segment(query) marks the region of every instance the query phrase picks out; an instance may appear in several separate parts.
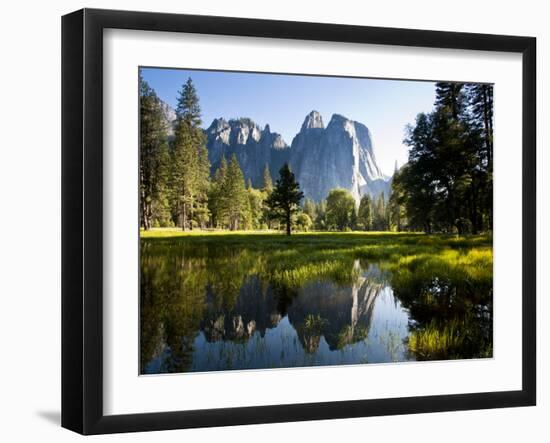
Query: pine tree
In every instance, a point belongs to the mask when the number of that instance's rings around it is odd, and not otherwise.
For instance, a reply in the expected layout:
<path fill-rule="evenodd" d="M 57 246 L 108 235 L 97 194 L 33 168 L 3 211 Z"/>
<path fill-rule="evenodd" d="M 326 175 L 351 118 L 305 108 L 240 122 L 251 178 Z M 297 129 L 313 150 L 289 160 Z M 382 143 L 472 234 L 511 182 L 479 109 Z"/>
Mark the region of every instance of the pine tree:
<path fill-rule="evenodd" d="M 493 195 L 493 158 L 492 154 L 493 150 L 493 86 L 489 84 L 471 84 L 467 90 L 468 98 L 471 109 L 471 118 L 470 123 L 477 136 L 477 140 L 471 140 L 472 144 L 477 148 L 476 154 L 478 162 L 477 173 L 475 176 L 476 182 L 472 184 L 472 202 L 474 209 L 479 209 L 479 215 L 474 213 L 476 216 L 474 222 L 478 225 L 474 227 L 474 231 L 492 227 Z"/>
<path fill-rule="evenodd" d="M 374 229 L 378 231 L 384 231 L 388 230 L 387 216 L 386 211 L 386 205 L 384 193 L 382 192 L 376 200 L 376 203 L 374 207 L 374 212 L 373 219 Z"/>
<path fill-rule="evenodd" d="M 227 163 L 225 157 L 222 156 L 219 166 L 214 175 L 213 181 L 210 190 L 208 204 L 212 219 L 212 226 L 223 228 L 227 224 L 229 208 L 229 202 L 225 192 L 227 176 Z"/>
<path fill-rule="evenodd" d="M 161 103 L 155 92 L 140 75 L 140 158 L 139 175 L 140 181 L 139 185 L 140 193 L 140 224 L 146 231 L 152 227 L 153 220 L 166 219 L 166 200 L 169 158 L 167 141 L 167 126 L 161 106 Z"/>
<path fill-rule="evenodd" d="M 465 110 L 465 105 L 466 101 L 464 91 L 464 83 L 437 82 L 436 85 L 436 106 L 440 108 L 445 108 L 450 114 L 454 120 L 458 120 Z"/>
<path fill-rule="evenodd" d="M 210 164 L 208 156 L 208 151 L 204 143 L 198 147 L 198 151 L 196 177 L 196 194 L 193 202 L 191 218 L 191 222 L 202 228 L 205 228 L 210 218 L 210 211 L 208 205 L 208 198 L 211 184 L 210 181 Z"/>
<path fill-rule="evenodd" d="M 454 83 L 441 90 L 436 90 L 436 108 L 434 114 L 434 136 L 437 141 L 435 153 L 439 167 L 436 172 L 441 196 L 436 212 L 439 216 L 438 224 L 445 230 L 449 231 L 456 230 L 460 233 L 477 232 L 480 226 L 479 196 L 483 179 L 480 169 L 482 165 L 479 153 L 481 139 L 479 131 L 471 117 L 472 112 L 467 85 Z M 453 94 L 448 93 L 450 89 L 454 90 Z"/>
<path fill-rule="evenodd" d="M 250 229 L 261 229 L 264 210 L 265 193 L 263 191 L 252 188 L 247 189 L 247 193 L 249 205 L 248 209 L 250 213 Z"/>
<path fill-rule="evenodd" d="M 372 230 L 373 220 L 373 207 L 371 198 L 368 194 L 364 194 L 361 198 L 357 215 L 357 220 L 359 225 L 366 231 Z"/>
<path fill-rule="evenodd" d="M 269 169 L 266 163 L 263 173 L 262 190 L 264 201 L 262 212 L 263 212 L 262 217 L 263 222 L 267 225 L 268 229 L 272 229 L 273 215 L 269 207 L 266 202 L 269 196 L 273 190 L 273 184 Z"/>
<path fill-rule="evenodd" d="M 492 85 L 449 83 L 439 82 L 436 86 L 435 110 L 429 114 L 418 114 L 415 126 L 409 127 L 405 142 L 410 148 L 408 161 L 393 178 L 390 214 L 393 220 L 406 219 L 407 229 L 421 229 L 429 233 L 433 230 L 442 232 L 475 233 L 492 227 Z"/>
<path fill-rule="evenodd" d="M 410 227 L 414 230 L 422 230 L 430 234 L 435 224 L 437 195 L 433 184 L 437 181 L 437 174 L 436 141 L 433 133 L 435 124 L 433 114 L 426 114 L 422 113 L 417 115 L 415 126 L 407 127 L 407 136 L 403 142 L 410 148 L 408 161 L 393 178 L 392 185 L 392 192 L 396 192 L 397 188 L 406 194 L 406 209 Z"/>
<path fill-rule="evenodd" d="M 176 113 L 177 119 L 172 149 L 172 199 L 173 211 L 177 225 L 184 230 L 193 228 L 193 218 L 197 216 L 194 211 L 198 209 L 198 216 L 201 225 L 207 217 L 206 201 L 208 192 L 209 172 L 210 167 L 205 144 L 205 136 L 203 131 L 200 127 L 201 122 L 199 100 L 196 90 L 190 77 L 180 92 Z"/>
<path fill-rule="evenodd" d="M 263 191 L 269 194 L 272 192 L 273 188 L 273 184 L 269 169 L 267 164 L 266 164 L 264 169 L 263 176 Z"/>
<path fill-rule="evenodd" d="M 472 111 L 473 118 L 477 121 L 478 126 L 482 130 L 485 147 L 484 153 L 486 157 L 486 160 L 489 164 L 492 160 L 493 140 L 493 86 L 489 84 L 471 84 L 468 89 L 468 97 Z"/>
<path fill-rule="evenodd" d="M 404 227 L 404 214 L 402 205 L 400 203 L 400 199 L 397 193 L 392 192 L 388 203 L 387 210 L 389 218 L 388 228 L 391 230 L 395 230 L 398 232 L 402 231 Z"/>
<path fill-rule="evenodd" d="M 247 214 L 247 206 L 248 200 L 245 185 L 244 176 L 241 169 L 235 154 L 234 153 L 228 166 L 224 191 L 227 204 L 229 224 L 230 230 L 237 230 L 243 223 Z"/>
<path fill-rule="evenodd" d="M 201 109 L 199 103 L 199 98 L 195 87 L 190 77 L 179 92 L 177 103 L 176 114 L 178 120 L 183 120 L 191 127 L 198 127 L 202 124 L 201 115 Z"/>
<path fill-rule="evenodd" d="M 295 179 L 295 177 L 287 163 L 285 163 L 279 172 L 280 177 L 277 179 L 276 184 L 272 192 L 267 199 L 267 203 L 272 213 L 280 219 L 286 225 L 286 235 L 291 235 L 292 218 L 299 210 L 299 206 L 300 202 L 303 197 L 303 192 L 300 191 L 299 183 Z"/>

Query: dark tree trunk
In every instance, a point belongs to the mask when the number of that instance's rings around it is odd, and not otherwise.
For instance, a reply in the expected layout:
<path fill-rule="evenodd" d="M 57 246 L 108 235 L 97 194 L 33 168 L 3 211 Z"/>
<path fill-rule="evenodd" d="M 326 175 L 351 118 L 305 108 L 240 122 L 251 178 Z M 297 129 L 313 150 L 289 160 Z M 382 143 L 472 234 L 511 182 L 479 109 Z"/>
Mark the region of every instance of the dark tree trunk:
<path fill-rule="evenodd" d="M 182 230 L 185 231 L 187 230 L 187 208 L 185 203 L 183 203 L 182 224 Z"/>
<path fill-rule="evenodd" d="M 145 205 L 143 201 L 143 195 L 141 196 L 140 213 L 140 218 L 141 226 L 146 230 L 148 230 L 148 227 L 146 215 Z"/>
<path fill-rule="evenodd" d="M 289 237 L 291 234 L 291 215 L 290 211 L 287 211 L 286 216 L 286 233 Z"/>
<path fill-rule="evenodd" d="M 142 211 L 142 219 L 141 223 L 145 231 L 150 229 L 150 225 L 148 221 L 147 217 L 145 214 L 145 212 L 143 208 Z"/>
<path fill-rule="evenodd" d="M 147 203 L 145 203 L 142 210 L 143 212 L 143 225 L 145 230 L 149 230 L 151 227 L 152 212 L 151 205 Z"/>
<path fill-rule="evenodd" d="M 146 206 L 146 215 L 145 219 L 146 223 L 146 228 L 147 230 L 151 229 L 152 225 L 152 207 L 151 203 L 147 203 Z"/>
<path fill-rule="evenodd" d="M 425 223 L 425 233 L 427 234 L 431 234 L 432 229 L 431 228 L 431 221 L 428 219 Z"/>
<path fill-rule="evenodd" d="M 471 217 L 470 221 L 472 226 L 472 234 L 477 234 L 479 225 L 478 219 L 477 196 L 477 192 L 476 179 L 472 180 L 471 198 L 470 196 L 471 204 Z"/>
<path fill-rule="evenodd" d="M 489 164 L 491 162 L 492 152 L 491 134 L 492 130 L 490 121 L 489 116 L 489 105 L 488 101 L 487 92 L 485 88 L 483 88 L 483 111 L 485 131 L 485 138 L 487 153 L 487 160 Z"/>
<path fill-rule="evenodd" d="M 147 204 L 146 200 L 146 192 L 144 182 L 143 172 L 140 168 L 140 208 L 141 224 L 145 230 L 149 230 L 150 226 L 148 218 Z"/>

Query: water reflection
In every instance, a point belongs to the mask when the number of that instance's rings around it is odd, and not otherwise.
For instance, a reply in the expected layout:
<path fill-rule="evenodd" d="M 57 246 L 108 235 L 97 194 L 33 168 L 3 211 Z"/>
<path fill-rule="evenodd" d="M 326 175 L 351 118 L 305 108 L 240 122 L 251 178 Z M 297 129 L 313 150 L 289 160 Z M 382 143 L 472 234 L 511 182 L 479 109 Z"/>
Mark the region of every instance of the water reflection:
<path fill-rule="evenodd" d="M 473 287 L 468 283 L 436 278 L 408 278 L 385 271 L 380 264 L 353 258 L 339 262 L 350 269 L 351 281 L 342 281 L 338 278 L 303 278 L 300 284 L 289 284 L 295 280 L 278 278 L 276 267 L 272 262 L 273 253 L 232 248 L 214 248 L 210 246 L 187 248 L 179 244 L 164 242 L 160 244 L 142 244 L 141 261 L 141 373 L 163 373 L 372 363 L 443 358 L 467 358 L 486 355 L 492 336 L 491 291 L 490 287 Z M 427 356 L 420 339 L 432 329 L 440 341 L 447 340 L 449 345 Z M 455 341 L 456 332 L 469 338 Z"/>

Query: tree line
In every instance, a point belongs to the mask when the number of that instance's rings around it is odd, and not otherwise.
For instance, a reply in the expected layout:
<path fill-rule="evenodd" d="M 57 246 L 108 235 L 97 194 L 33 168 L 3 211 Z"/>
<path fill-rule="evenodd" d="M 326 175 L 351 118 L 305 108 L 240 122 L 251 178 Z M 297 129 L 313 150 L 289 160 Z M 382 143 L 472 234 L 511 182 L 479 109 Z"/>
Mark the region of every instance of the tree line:
<path fill-rule="evenodd" d="M 365 194 L 361 198 L 358 206 L 350 191 L 342 188 L 336 188 L 329 191 L 327 198 L 318 203 L 306 198 L 303 205 L 303 212 L 311 222 L 309 227 L 316 230 L 345 231 L 357 230 L 364 231 L 389 231 L 398 230 L 398 226 L 391 201 L 387 199 L 383 192 L 376 197 Z"/>
<path fill-rule="evenodd" d="M 339 188 L 331 190 L 325 200 L 318 203 L 304 197 L 294 175 L 287 164 L 282 167 L 274 185 L 267 164 L 263 172 L 263 182 L 261 188 L 254 188 L 249 180 L 248 185 L 236 157 L 222 158 L 218 169 L 211 175 L 205 134 L 201 127 L 201 112 L 197 90 L 189 78 L 178 93 L 176 119 L 171 138 L 163 105 L 153 89 L 140 77 L 140 224 L 143 229 L 169 226 L 189 230 L 200 228 L 239 230 L 244 229 L 284 229 L 288 235 L 293 230 L 320 230 L 409 231 L 475 233 L 492 229 L 492 86 L 483 84 L 437 83 L 434 112 L 418 114 L 415 125 L 408 127 L 405 142 L 410 148 L 408 162 L 394 173 L 390 196 L 381 194 L 376 197 L 363 195 L 358 205 L 348 190 Z"/>

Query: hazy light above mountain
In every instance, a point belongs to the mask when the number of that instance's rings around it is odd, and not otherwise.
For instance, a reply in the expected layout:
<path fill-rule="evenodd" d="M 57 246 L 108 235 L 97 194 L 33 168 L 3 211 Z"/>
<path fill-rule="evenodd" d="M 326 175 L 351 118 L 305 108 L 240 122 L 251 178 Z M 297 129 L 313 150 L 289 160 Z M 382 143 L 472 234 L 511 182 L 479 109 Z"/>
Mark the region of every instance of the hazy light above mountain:
<path fill-rule="evenodd" d="M 392 175 L 396 160 L 400 166 L 407 160 L 407 148 L 402 143 L 405 125 L 413 123 L 418 112 L 429 112 L 433 107 L 435 86 L 431 82 L 285 75 L 147 68 L 142 70 L 143 77 L 157 93 L 161 99 L 173 107 L 182 84 L 191 77 L 198 91 L 202 112 L 203 126 L 206 130 L 214 119 L 221 117 L 228 119 L 232 118 L 249 117 L 262 128 L 268 123 L 290 145 L 294 136 L 300 132 L 304 117 L 316 109 L 326 126 L 334 113 L 341 114 L 351 120 L 363 123 L 369 127 L 376 149 L 377 163 L 385 175 Z"/>

